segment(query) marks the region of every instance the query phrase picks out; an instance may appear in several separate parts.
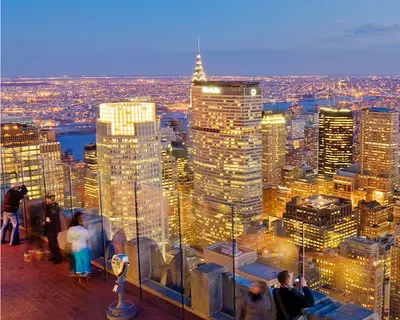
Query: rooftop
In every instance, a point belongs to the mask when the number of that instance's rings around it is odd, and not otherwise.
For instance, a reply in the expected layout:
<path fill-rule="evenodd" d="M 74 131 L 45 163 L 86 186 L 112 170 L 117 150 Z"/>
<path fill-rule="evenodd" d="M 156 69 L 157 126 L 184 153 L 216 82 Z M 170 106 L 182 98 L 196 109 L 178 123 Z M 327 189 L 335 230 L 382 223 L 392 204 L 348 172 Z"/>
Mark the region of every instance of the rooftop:
<path fill-rule="evenodd" d="M 239 268 L 240 271 L 262 279 L 269 280 L 276 279 L 279 272 L 278 270 L 271 267 L 259 261 L 254 262 L 254 263 L 243 266 Z"/>
<path fill-rule="evenodd" d="M 383 107 L 373 107 L 371 108 L 365 108 L 361 110 L 363 111 L 367 111 L 377 113 L 392 113 L 397 112 L 394 110 L 389 108 Z"/>
<path fill-rule="evenodd" d="M 214 86 L 233 87 L 238 87 L 259 86 L 260 82 L 256 81 L 196 81 L 193 83 L 197 86 Z"/>
<path fill-rule="evenodd" d="M 346 320 L 352 319 L 353 320 L 361 320 L 366 318 L 372 315 L 374 313 L 373 312 L 369 310 L 353 304 L 346 304 L 332 311 L 325 316 L 325 319 Z"/>
<path fill-rule="evenodd" d="M 373 239 L 371 239 L 361 236 L 356 236 L 358 237 L 353 237 L 345 239 L 345 242 L 350 243 L 360 243 L 370 245 L 377 243 L 378 242 Z"/>
<path fill-rule="evenodd" d="M 380 209 L 382 207 L 380 203 L 379 202 L 375 200 L 371 201 L 362 200 L 359 202 L 359 206 L 361 205 L 369 208 L 372 209 L 377 208 L 375 209 Z"/>
<path fill-rule="evenodd" d="M 223 242 L 219 243 L 216 243 L 207 247 L 206 250 L 212 251 L 220 254 L 225 256 L 232 257 L 233 255 L 233 251 L 232 244 L 230 243 Z M 249 249 L 236 246 L 235 249 L 235 257 L 237 257 L 247 253 L 253 252 L 253 251 Z"/>
<path fill-rule="evenodd" d="M 348 108 L 343 108 L 339 106 L 324 106 L 320 108 L 320 111 L 334 112 L 343 113 L 347 113 L 352 112 L 352 110 Z"/>
<path fill-rule="evenodd" d="M 317 209 L 332 209 L 338 206 L 340 206 L 346 203 L 351 203 L 351 201 L 350 200 L 338 197 L 325 195 L 318 195 L 314 196 L 311 196 L 307 198 L 303 199 L 302 203 L 299 204 L 299 206 L 309 207 Z"/>
<path fill-rule="evenodd" d="M 209 273 L 220 269 L 223 268 L 222 266 L 214 263 L 202 263 L 204 264 L 200 264 L 196 267 L 196 271 L 197 270 L 203 273 Z"/>

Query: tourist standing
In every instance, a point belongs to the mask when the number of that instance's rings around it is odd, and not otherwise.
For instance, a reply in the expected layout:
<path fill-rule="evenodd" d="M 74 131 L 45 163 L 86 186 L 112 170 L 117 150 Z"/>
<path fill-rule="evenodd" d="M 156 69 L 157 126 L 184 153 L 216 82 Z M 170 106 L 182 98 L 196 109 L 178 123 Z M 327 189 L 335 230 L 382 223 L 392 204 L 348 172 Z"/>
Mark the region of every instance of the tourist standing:
<path fill-rule="evenodd" d="M 49 260 L 56 264 L 61 263 L 62 257 L 59 246 L 57 237 L 59 232 L 61 232 L 60 209 L 58 204 L 55 200 L 55 196 L 50 194 L 51 195 L 46 195 L 45 200 L 45 212 L 44 233 L 48 239 L 49 250 L 51 251 L 52 255 Z"/>
<path fill-rule="evenodd" d="M 11 222 L 12 226 L 12 231 L 10 237 L 10 246 L 18 244 L 19 234 L 19 222 L 18 211 L 20 202 L 28 192 L 28 191 L 25 185 L 13 185 L 7 192 L 4 197 L 3 212 L 3 223 L 0 236 L 2 244 L 6 243 L 5 238 L 6 231 L 10 222 Z"/>
<path fill-rule="evenodd" d="M 77 212 L 74 216 L 72 221 L 71 226 L 68 230 L 67 236 L 68 242 L 72 244 L 72 252 L 74 257 L 75 265 L 75 271 L 77 275 L 88 277 L 91 272 L 91 266 L 90 259 L 91 261 L 89 246 L 89 232 L 83 225 L 82 212 Z"/>

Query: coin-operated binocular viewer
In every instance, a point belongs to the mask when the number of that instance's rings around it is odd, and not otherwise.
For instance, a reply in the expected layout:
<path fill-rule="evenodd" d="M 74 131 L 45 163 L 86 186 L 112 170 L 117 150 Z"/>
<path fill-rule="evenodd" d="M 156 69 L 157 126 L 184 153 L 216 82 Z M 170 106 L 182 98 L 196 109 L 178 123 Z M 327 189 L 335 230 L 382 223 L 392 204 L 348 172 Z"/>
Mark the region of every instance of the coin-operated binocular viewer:
<path fill-rule="evenodd" d="M 107 313 L 107 318 L 110 320 L 126 320 L 131 319 L 135 317 L 137 312 L 136 308 L 132 301 L 126 301 L 124 297 L 124 285 L 127 272 L 129 265 L 128 256 L 123 254 L 117 254 L 112 257 L 111 265 L 115 275 L 117 276 L 116 284 L 115 285 L 113 291 L 118 294 L 118 301 L 113 302 L 109 306 L 109 310 Z"/>

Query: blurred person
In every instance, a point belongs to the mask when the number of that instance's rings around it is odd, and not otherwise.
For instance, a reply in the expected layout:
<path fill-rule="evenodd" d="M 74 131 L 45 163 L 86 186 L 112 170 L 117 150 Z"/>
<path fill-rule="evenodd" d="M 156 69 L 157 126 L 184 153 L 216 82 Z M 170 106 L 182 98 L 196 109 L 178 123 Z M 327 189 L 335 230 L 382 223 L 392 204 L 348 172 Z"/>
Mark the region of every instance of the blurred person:
<path fill-rule="evenodd" d="M 91 268 L 89 244 L 89 232 L 83 225 L 82 212 L 77 212 L 74 216 L 70 228 L 68 229 L 67 236 L 68 242 L 72 244 L 72 251 L 74 264 L 75 271 L 76 274 L 81 276 L 88 277 L 91 272 Z"/>
<path fill-rule="evenodd" d="M 51 251 L 52 255 L 49 260 L 56 264 L 61 263 L 62 257 L 59 246 L 57 237 L 59 232 L 61 232 L 60 209 L 58 204 L 55 200 L 55 195 L 50 194 L 45 196 L 45 215 L 44 230 L 44 234 L 48 239 L 49 250 Z"/>
<path fill-rule="evenodd" d="M 12 225 L 12 229 L 10 237 L 10 246 L 15 245 L 19 243 L 19 222 L 18 211 L 21 200 L 27 195 L 28 191 L 25 185 L 13 185 L 7 192 L 4 197 L 3 210 L 3 223 L 0 236 L 2 244 L 6 243 L 5 240 L 5 235 L 10 222 Z"/>
<path fill-rule="evenodd" d="M 248 294 L 243 297 L 240 301 L 235 315 L 235 320 L 261 320 L 268 319 L 268 304 L 267 300 L 265 296 L 266 288 L 266 283 L 259 281 L 254 281 L 251 285 Z"/>
<path fill-rule="evenodd" d="M 274 289 L 273 294 L 275 303 L 277 310 L 277 320 L 306 320 L 306 317 L 303 313 L 303 309 L 314 306 L 314 299 L 311 291 L 308 287 L 306 281 L 304 277 L 299 277 L 299 287 L 303 290 L 304 295 L 300 293 L 297 289 L 293 287 L 293 277 L 286 269 L 278 274 L 278 280 L 281 286 L 282 287 Z"/>
<path fill-rule="evenodd" d="M 72 276 L 76 276 L 75 258 L 71 248 L 70 247 L 69 261 L 69 265 L 70 275 Z M 76 213 L 72 218 L 70 223 L 68 229 L 75 226 L 79 225 L 76 218 Z M 70 244 L 68 238 L 67 240 L 68 242 L 71 246 L 71 242 Z"/>

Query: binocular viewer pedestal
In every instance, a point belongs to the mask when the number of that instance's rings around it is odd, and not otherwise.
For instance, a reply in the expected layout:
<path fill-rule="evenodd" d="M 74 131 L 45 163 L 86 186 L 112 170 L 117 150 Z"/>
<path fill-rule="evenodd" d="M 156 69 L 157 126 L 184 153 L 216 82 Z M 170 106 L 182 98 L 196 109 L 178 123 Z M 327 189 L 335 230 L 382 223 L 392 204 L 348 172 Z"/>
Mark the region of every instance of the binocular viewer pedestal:
<path fill-rule="evenodd" d="M 125 278 L 129 264 L 128 260 L 126 255 L 120 254 L 118 255 L 114 255 L 112 259 L 112 265 L 114 273 L 116 274 L 118 278 L 114 287 L 113 291 L 118 294 L 118 300 L 110 304 L 108 309 L 107 316 L 108 320 L 127 320 L 132 319 L 136 316 L 137 310 L 133 302 L 125 300 L 124 295 L 124 288 Z"/>

